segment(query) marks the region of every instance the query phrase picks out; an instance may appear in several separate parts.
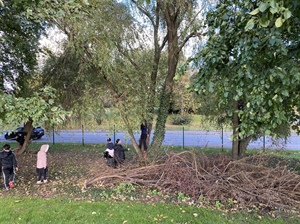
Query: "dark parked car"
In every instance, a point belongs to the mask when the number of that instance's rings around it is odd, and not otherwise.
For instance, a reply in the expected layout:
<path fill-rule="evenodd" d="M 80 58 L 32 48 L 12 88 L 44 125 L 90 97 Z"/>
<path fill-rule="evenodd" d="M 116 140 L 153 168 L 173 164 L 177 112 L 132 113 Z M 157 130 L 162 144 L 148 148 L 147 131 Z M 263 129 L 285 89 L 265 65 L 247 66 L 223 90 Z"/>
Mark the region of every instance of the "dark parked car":
<path fill-rule="evenodd" d="M 35 127 L 32 132 L 31 137 L 31 139 L 36 140 L 36 139 L 40 139 L 43 135 L 44 137 L 44 132 L 45 132 L 43 128 L 39 127 Z M 24 128 L 25 127 L 18 127 L 15 131 L 9 132 L 6 133 L 4 137 L 5 137 L 6 140 L 14 139 L 17 135 L 18 133 L 22 133 Z"/>

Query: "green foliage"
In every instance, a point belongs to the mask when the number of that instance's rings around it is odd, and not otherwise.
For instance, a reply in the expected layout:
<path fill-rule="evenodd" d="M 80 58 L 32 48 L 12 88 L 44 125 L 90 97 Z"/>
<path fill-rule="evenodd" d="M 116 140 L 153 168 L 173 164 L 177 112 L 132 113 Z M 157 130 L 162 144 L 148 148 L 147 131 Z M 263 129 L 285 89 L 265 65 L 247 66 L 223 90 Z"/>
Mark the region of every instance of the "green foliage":
<path fill-rule="evenodd" d="M 191 123 L 192 119 L 191 115 L 182 114 L 184 115 L 178 114 L 172 114 L 171 116 L 170 114 L 170 119 L 172 124 L 175 125 L 187 125 Z"/>
<path fill-rule="evenodd" d="M 167 105 L 169 105 L 173 82 L 181 49 L 196 30 L 194 26 L 179 26 L 184 21 L 191 21 L 190 25 L 196 24 L 196 17 L 193 13 L 196 1 L 178 1 L 178 5 L 167 1 L 160 4 L 144 4 L 145 2 L 133 1 L 131 6 L 113 1 L 106 0 L 102 1 L 90 1 L 86 4 L 82 4 L 78 1 L 51 3 L 51 9 L 57 9 L 57 15 L 54 11 L 55 20 L 68 37 L 63 54 L 58 56 L 54 54 L 54 60 L 48 62 L 44 75 L 43 81 L 51 84 L 58 89 L 60 98 L 76 115 L 84 120 L 87 117 L 96 117 L 99 121 L 105 118 L 103 107 L 105 107 L 104 99 L 110 102 L 109 106 L 118 108 L 119 113 L 123 120 L 122 126 L 126 127 L 132 138 L 132 129 L 136 127 L 145 119 L 152 125 L 155 115 L 154 108 L 159 107 L 158 117 L 163 116 L 156 121 L 158 131 L 155 131 L 159 137 L 155 141 L 160 145 L 163 139 L 164 128 L 168 112 Z M 145 31 L 144 27 L 149 27 L 155 32 L 151 38 Z M 172 51 L 163 51 L 165 46 L 172 46 Z M 164 97 L 160 97 L 160 93 L 168 90 Z M 177 11 L 178 16 L 172 15 L 171 10 Z M 49 15 L 49 11 L 45 10 L 44 14 Z M 169 21 L 165 19 L 171 17 L 175 17 Z M 177 34 L 172 37 L 167 33 Z M 167 41 L 175 41 L 173 45 Z M 133 8 L 140 13 L 133 12 Z M 170 26 L 168 30 L 165 25 Z M 147 22 L 143 23 L 144 18 Z"/>
<path fill-rule="evenodd" d="M 299 65 L 294 62 L 295 53 L 291 50 L 296 46 L 296 42 L 291 42 L 291 45 L 287 45 L 280 29 L 272 28 L 268 29 L 253 26 L 250 13 L 255 15 L 256 3 L 249 1 L 227 1 L 226 3 L 218 5 L 216 9 L 208 13 L 207 18 L 207 34 L 208 40 L 205 46 L 199 54 L 194 58 L 193 62 L 197 64 L 199 72 L 194 79 L 194 84 L 190 86 L 192 90 L 207 97 L 212 95 L 218 99 L 218 103 L 214 106 L 223 114 L 226 114 L 228 118 L 232 118 L 235 113 L 239 116 L 239 136 L 242 137 L 260 134 L 271 134 L 275 132 L 279 126 L 285 123 L 293 124 L 299 116 L 297 112 L 299 107 L 299 96 L 297 93 L 298 85 L 300 78 Z M 240 109 L 238 110 L 232 106 L 234 102 L 238 102 Z M 251 26 L 248 32 L 243 31 L 246 26 Z M 265 6 L 261 5 L 259 10 L 265 10 Z M 281 137 L 288 134 L 284 133 Z"/>
<path fill-rule="evenodd" d="M 148 195 L 157 196 L 162 196 L 163 194 L 157 190 L 155 189 L 153 190 L 148 191 Z"/>
<path fill-rule="evenodd" d="M 189 85 L 190 81 L 190 76 L 191 76 L 190 72 L 186 72 L 186 74 L 182 75 L 184 74 L 177 73 L 174 79 L 174 86 L 173 93 L 171 98 L 170 107 L 170 111 L 173 112 L 178 110 L 180 114 L 189 113 L 196 113 L 198 108 L 200 107 L 200 104 L 198 99 L 194 93 L 187 90 L 186 86 Z M 187 69 L 186 64 L 185 66 L 182 66 L 178 69 L 182 70 Z"/>
<path fill-rule="evenodd" d="M 294 10 L 294 7 L 300 6 L 298 2 L 293 0 L 285 1 L 267 0 L 263 0 L 265 1 L 260 1 L 257 8 L 253 9 L 249 14 L 253 16 L 248 22 L 246 27 L 245 28 L 246 31 L 253 29 L 255 24 L 257 24 L 262 27 L 274 26 L 278 28 L 282 27 L 285 22 L 287 21 L 287 25 L 285 26 L 290 26 L 291 24 L 289 20 L 291 18 L 292 14 L 293 13 L 289 10 Z"/>
<path fill-rule="evenodd" d="M 184 202 L 190 200 L 190 198 L 189 197 L 184 195 L 182 192 L 178 192 L 177 196 L 177 200 L 180 201 Z"/>
<path fill-rule="evenodd" d="M 38 92 L 34 92 L 32 96 L 28 98 L 18 97 L 10 94 L 4 93 L 1 94 L 0 105 L 0 114 L 1 112 L 0 123 L 2 128 L 12 129 L 21 125 L 25 123 L 30 120 L 33 120 L 33 126 L 47 123 L 51 125 L 62 123 L 65 119 L 69 112 L 62 110 L 60 106 L 55 104 L 55 90 L 48 86 L 46 86 Z"/>
<path fill-rule="evenodd" d="M 119 109 L 118 113 L 113 113 L 118 120 L 120 116 L 125 119 L 129 128 L 138 126 L 144 117 L 150 117 L 146 109 L 149 100 L 154 100 L 151 96 L 150 79 L 150 72 L 152 67 L 149 62 L 153 55 L 151 50 L 145 48 L 145 40 L 139 27 L 134 24 L 132 19 L 124 5 L 109 1 L 103 1 L 101 2 L 90 2 L 89 8 L 89 14 L 79 14 L 80 21 L 70 21 L 69 17 L 73 15 L 69 14 L 64 16 L 60 23 L 62 27 L 66 24 L 71 27 L 72 33 L 65 33 L 68 35 L 77 38 L 69 38 L 62 55 L 54 55 L 48 61 L 44 71 L 43 81 L 49 83 L 58 89 L 60 101 L 66 109 L 71 109 L 76 116 L 81 118 L 83 123 L 88 126 L 92 116 L 99 121 L 105 120 L 109 111 Z M 124 122 L 122 122 L 117 125 L 124 128 Z"/>
<path fill-rule="evenodd" d="M 117 197 L 124 196 L 124 195 L 132 192 L 135 191 L 135 186 L 134 188 L 133 184 L 129 183 L 131 184 L 120 183 L 118 187 L 114 188 L 113 190 L 115 193 Z"/>
<path fill-rule="evenodd" d="M 223 205 L 220 201 L 217 200 L 215 203 L 215 204 L 216 209 L 220 209 L 224 206 Z"/>
<path fill-rule="evenodd" d="M 25 7 L 17 1 L 11 1 L 3 0 L 0 5 L 0 11 L 1 15 L 0 22 L 0 31 L 1 35 L 0 42 L 0 83 L 1 89 L 9 89 L 13 88 L 16 94 L 19 94 L 26 97 L 32 93 L 27 91 L 30 84 L 29 79 L 33 74 L 34 69 L 37 64 L 37 60 L 36 56 L 38 52 L 39 39 L 44 29 L 43 24 L 40 20 L 35 20 L 25 17 Z"/>
<path fill-rule="evenodd" d="M 234 200 L 232 198 L 228 198 L 227 201 L 229 207 L 232 207 L 234 203 Z"/>

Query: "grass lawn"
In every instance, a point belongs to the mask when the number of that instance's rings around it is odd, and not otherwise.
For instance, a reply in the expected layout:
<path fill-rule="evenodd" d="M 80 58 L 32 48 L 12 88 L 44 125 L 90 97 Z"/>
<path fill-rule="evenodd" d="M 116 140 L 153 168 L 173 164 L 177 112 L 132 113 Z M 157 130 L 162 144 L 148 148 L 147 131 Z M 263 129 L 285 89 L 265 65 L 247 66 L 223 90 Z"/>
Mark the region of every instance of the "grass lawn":
<path fill-rule="evenodd" d="M 178 224 L 209 223 L 299 223 L 299 215 L 292 212 L 288 215 L 278 212 L 261 212 L 255 208 L 251 208 L 241 211 L 232 209 L 228 210 L 224 207 L 221 211 L 217 205 L 204 206 L 198 203 L 187 203 L 179 199 L 179 195 L 184 200 L 184 196 L 179 194 L 171 199 L 153 189 L 145 189 L 137 193 L 135 186 L 128 190 L 120 185 L 105 189 L 101 188 L 97 185 L 83 189 L 84 181 L 94 177 L 105 171 L 107 167 L 102 158 L 103 146 L 91 144 L 59 144 L 51 145 L 48 154 L 48 162 L 49 168 L 48 183 L 43 185 L 36 185 L 36 175 L 35 171 L 36 157 L 35 151 L 40 147 L 41 143 L 31 143 L 28 153 L 18 159 L 20 169 L 16 176 L 16 188 L 8 191 L 4 190 L 2 180 L 0 184 L 0 223 L 107 223 L 131 223 L 135 224 L 146 223 L 174 223 Z M 299 164 L 298 154 L 294 155 L 290 152 L 283 153 L 274 151 L 273 155 L 288 159 L 292 156 L 296 157 L 295 161 Z M 215 152 L 221 153 L 219 149 L 206 149 L 204 153 Z M 134 157 L 135 153 L 130 150 L 127 157 Z M 180 151 L 179 147 L 173 150 Z M 191 148 L 188 150 L 198 150 Z"/>
<path fill-rule="evenodd" d="M 69 199 L 56 198 L 47 200 L 40 198 L 30 198 L 6 197 L 0 199 L 1 212 L 0 219 L 0 223 L 102 223 L 100 224 L 129 223 L 137 224 L 144 223 L 167 223 L 188 224 L 199 223 L 204 224 L 219 223 L 268 223 L 272 224 L 289 223 L 299 223 L 297 218 L 287 220 L 282 218 L 276 219 L 268 217 L 262 217 L 257 214 L 235 213 L 227 213 L 224 211 L 215 210 L 183 205 L 173 205 L 161 203 L 152 203 L 124 202 L 100 201 L 96 202 L 84 201 L 76 201 Z"/>

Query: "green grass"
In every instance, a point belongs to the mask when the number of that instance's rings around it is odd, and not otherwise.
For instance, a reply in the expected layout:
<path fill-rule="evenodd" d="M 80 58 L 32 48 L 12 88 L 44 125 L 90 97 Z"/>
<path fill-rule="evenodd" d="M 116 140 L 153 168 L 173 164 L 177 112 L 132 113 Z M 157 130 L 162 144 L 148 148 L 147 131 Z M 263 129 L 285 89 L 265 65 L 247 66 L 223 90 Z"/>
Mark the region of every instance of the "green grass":
<path fill-rule="evenodd" d="M 298 150 L 265 150 L 251 149 L 247 149 L 246 153 L 250 155 L 255 154 L 259 154 L 257 153 L 264 155 L 281 158 L 288 159 L 295 159 L 300 160 L 300 151 Z"/>
<path fill-rule="evenodd" d="M 135 224 L 146 223 L 184 223 L 188 224 L 197 223 L 205 224 L 218 223 L 270 223 L 274 224 L 287 223 L 298 223 L 299 220 L 295 218 L 283 219 L 276 219 L 268 217 L 262 217 L 256 214 L 236 213 L 228 213 L 216 210 L 212 210 L 190 206 L 178 206 L 160 203 L 151 204 L 134 202 L 112 202 L 105 201 L 97 202 L 77 201 L 65 199 L 49 199 L 49 200 L 38 198 L 0 198 L 0 204 L 1 210 L 0 223 L 90 223 L 112 224 L 117 223 L 131 223 Z"/>

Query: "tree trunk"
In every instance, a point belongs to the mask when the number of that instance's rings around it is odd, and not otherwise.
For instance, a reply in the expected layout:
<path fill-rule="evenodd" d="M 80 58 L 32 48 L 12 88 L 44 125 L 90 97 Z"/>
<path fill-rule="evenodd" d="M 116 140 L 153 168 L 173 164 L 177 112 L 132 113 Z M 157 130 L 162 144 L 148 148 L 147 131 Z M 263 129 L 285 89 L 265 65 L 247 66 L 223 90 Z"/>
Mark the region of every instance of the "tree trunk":
<path fill-rule="evenodd" d="M 235 112 L 234 111 L 233 118 L 233 134 L 232 153 L 232 157 L 235 159 L 239 159 L 243 157 L 249 143 L 252 138 L 252 136 L 247 136 L 243 138 L 239 135 L 240 131 L 239 126 L 241 122 L 238 114 L 236 111 L 240 110 L 239 103 L 236 101 L 234 101 L 233 104 L 233 108 Z"/>
<path fill-rule="evenodd" d="M 159 151 L 165 136 L 165 126 L 167 119 L 169 106 L 170 98 L 171 94 L 169 93 L 168 95 L 166 91 L 163 91 L 160 101 L 160 104 L 158 113 L 157 122 L 155 127 L 155 131 L 153 139 L 151 146 L 151 149 L 156 152 L 158 152 Z"/>
<path fill-rule="evenodd" d="M 232 151 L 232 156 L 234 159 L 238 159 L 239 157 L 239 135 L 238 137 L 239 131 L 239 119 L 238 115 L 236 111 L 238 110 L 238 105 L 237 101 L 233 101 L 233 109 L 234 111 L 232 123 L 233 127 L 233 134 Z"/>
<path fill-rule="evenodd" d="M 148 98 L 149 100 L 147 108 L 147 114 L 152 115 L 151 119 L 147 120 L 148 124 L 148 129 L 149 135 L 147 136 L 146 143 L 148 150 L 151 150 L 150 141 L 154 120 L 154 116 L 155 112 L 154 110 L 155 106 L 156 93 L 157 87 L 157 80 L 159 68 L 159 65 L 161 57 L 161 53 L 165 45 L 166 41 L 163 41 L 160 45 L 159 42 L 159 36 L 160 16 L 160 6 L 159 8 L 157 4 L 155 11 L 155 22 L 153 24 L 154 45 L 153 66 L 152 64 L 151 78 L 150 97 Z"/>
<path fill-rule="evenodd" d="M 26 134 L 25 140 L 23 146 L 19 144 L 18 143 L 18 147 L 15 150 L 16 155 L 20 155 L 24 153 L 28 147 L 31 141 L 31 134 L 33 130 L 32 122 L 31 118 L 29 121 L 27 121 L 24 127 L 24 131 Z"/>
<path fill-rule="evenodd" d="M 156 152 L 159 151 L 165 136 L 165 125 L 167 120 L 170 103 L 171 95 L 173 90 L 174 78 L 179 58 L 179 54 L 180 50 L 178 38 L 178 30 L 180 22 L 178 16 L 177 18 L 176 10 L 179 10 L 172 3 L 168 2 L 161 2 L 161 6 L 165 9 L 161 11 L 163 11 L 165 16 L 167 27 L 168 52 L 168 69 L 167 74 L 161 94 L 157 120 L 154 137 L 153 136 L 153 141 L 151 146 Z"/>

